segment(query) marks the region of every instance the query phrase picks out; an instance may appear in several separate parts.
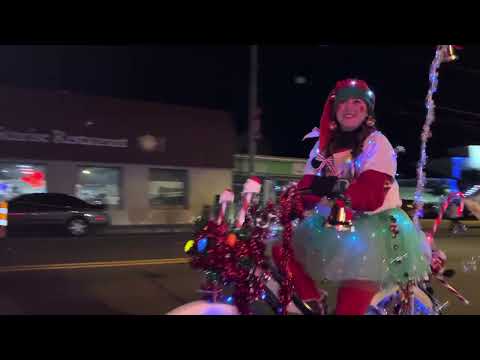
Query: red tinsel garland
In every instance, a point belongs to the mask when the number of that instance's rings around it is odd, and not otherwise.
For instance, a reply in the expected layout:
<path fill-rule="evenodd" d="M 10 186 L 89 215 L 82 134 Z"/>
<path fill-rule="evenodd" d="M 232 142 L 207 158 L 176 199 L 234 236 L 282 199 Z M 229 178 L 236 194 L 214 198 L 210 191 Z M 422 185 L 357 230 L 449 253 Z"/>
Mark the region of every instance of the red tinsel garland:
<path fill-rule="evenodd" d="M 280 265 L 280 269 L 284 276 L 279 292 L 281 308 L 280 310 L 283 315 L 286 315 L 288 305 L 292 300 L 294 288 L 293 282 L 293 278 L 288 265 L 293 257 L 293 250 L 291 245 L 293 229 L 292 220 L 298 219 L 303 220 L 303 204 L 295 186 L 288 189 L 280 198 L 280 221 L 283 226 L 283 232 Z"/>
<path fill-rule="evenodd" d="M 241 314 L 251 314 L 250 305 L 261 297 L 265 288 L 265 278 L 271 276 L 265 254 L 265 239 L 269 233 L 270 220 L 278 216 L 283 227 L 283 233 L 281 254 L 280 271 L 285 275 L 280 288 L 279 294 L 281 306 L 280 313 L 286 314 L 287 305 L 291 302 L 294 291 L 292 277 L 288 265 L 293 256 L 293 250 L 291 244 L 293 229 L 292 221 L 298 218 L 303 219 L 303 206 L 295 185 L 286 190 L 280 199 L 279 215 L 271 202 L 263 210 L 258 210 L 256 203 L 252 204 L 247 213 L 246 219 L 240 231 L 243 237 L 237 241 L 228 243 L 227 239 L 231 231 L 225 221 L 220 224 L 210 220 L 205 227 L 197 234 L 195 242 L 196 250 L 200 239 L 207 239 L 207 245 L 204 251 L 193 251 L 191 264 L 193 268 L 217 274 L 218 278 L 216 283 L 206 283 L 202 287 L 211 293 L 220 291 L 225 285 L 234 284 L 234 290 L 233 295 L 235 304 Z"/>
<path fill-rule="evenodd" d="M 233 295 L 236 306 L 241 314 L 251 314 L 250 305 L 262 296 L 264 289 L 264 282 L 262 277 L 270 276 L 266 260 L 264 239 L 268 234 L 268 227 L 259 226 L 261 222 L 256 219 L 269 219 L 275 212 L 274 205 L 270 204 L 264 210 L 258 211 L 255 205 L 250 208 L 245 222 L 242 227 L 241 232 L 250 233 L 247 238 L 236 241 L 232 247 L 226 241 L 230 231 L 227 224 L 223 223 L 219 225 L 213 221 L 209 222 L 196 236 L 195 246 L 202 239 L 208 239 L 207 249 L 201 253 L 193 251 L 191 264 L 194 269 L 217 273 L 221 284 L 204 284 L 202 288 L 211 289 L 217 289 L 218 285 L 223 286 L 232 283 L 236 286 Z"/>

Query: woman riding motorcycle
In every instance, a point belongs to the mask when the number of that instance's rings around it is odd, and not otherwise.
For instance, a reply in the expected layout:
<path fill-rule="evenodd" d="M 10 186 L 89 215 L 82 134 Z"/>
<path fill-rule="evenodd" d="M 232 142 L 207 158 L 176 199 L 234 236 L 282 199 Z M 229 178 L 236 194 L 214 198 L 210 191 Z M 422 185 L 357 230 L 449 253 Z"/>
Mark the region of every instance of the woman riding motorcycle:
<path fill-rule="evenodd" d="M 295 260 L 288 262 L 298 296 L 312 308 L 319 307 L 325 294 L 316 288 L 314 277 L 317 281 L 327 279 L 339 283 L 336 308 L 336 315 L 358 315 L 365 314 L 374 295 L 384 286 L 420 281 L 428 277 L 431 251 L 423 233 L 416 228 L 406 213 L 402 211 L 398 184 L 395 179 L 396 171 L 396 153 L 387 138 L 375 128 L 376 120 L 374 116 L 375 96 L 364 80 L 347 79 L 338 82 L 327 98 L 320 122 L 320 129 L 316 128 L 305 137 L 318 137 L 307 162 L 303 177 L 296 188 L 303 193 L 302 200 L 309 215 L 296 229 L 293 240 Z M 279 265 L 281 256 L 281 245 L 275 245 L 272 250 L 273 259 Z M 341 222 L 332 222 L 332 201 L 335 216 L 340 216 Z M 350 208 L 354 214 L 353 220 L 348 218 Z"/>

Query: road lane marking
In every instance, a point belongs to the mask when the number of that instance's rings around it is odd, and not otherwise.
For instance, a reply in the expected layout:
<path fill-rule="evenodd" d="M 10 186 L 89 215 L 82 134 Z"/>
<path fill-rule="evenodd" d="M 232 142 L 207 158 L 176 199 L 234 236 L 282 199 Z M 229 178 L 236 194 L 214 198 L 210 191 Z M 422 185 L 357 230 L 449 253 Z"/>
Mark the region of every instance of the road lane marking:
<path fill-rule="evenodd" d="M 138 260 L 116 261 L 94 262 L 72 263 L 56 264 L 34 265 L 8 266 L 0 266 L 0 273 L 11 272 L 31 271 L 54 270 L 86 269 L 118 267 L 138 266 L 157 265 L 180 264 L 186 264 L 190 262 L 190 258 L 175 258 L 171 259 L 160 259 Z"/>

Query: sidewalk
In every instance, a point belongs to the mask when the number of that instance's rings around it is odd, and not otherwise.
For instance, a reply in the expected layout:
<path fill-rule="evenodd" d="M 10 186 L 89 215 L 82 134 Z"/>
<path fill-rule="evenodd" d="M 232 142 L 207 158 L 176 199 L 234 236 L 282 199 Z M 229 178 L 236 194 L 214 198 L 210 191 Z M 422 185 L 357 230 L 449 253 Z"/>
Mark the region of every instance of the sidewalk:
<path fill-rule="evenodd" d="M 129 234 L 170 233 L 186 233 L 193 232 L 193 224 L 172 224 L 170 225 L 114 225 L 107 227 L 103 229 L 99 229 L 97 233 L 100 234 L 112 235 L 117 234 Z"/>

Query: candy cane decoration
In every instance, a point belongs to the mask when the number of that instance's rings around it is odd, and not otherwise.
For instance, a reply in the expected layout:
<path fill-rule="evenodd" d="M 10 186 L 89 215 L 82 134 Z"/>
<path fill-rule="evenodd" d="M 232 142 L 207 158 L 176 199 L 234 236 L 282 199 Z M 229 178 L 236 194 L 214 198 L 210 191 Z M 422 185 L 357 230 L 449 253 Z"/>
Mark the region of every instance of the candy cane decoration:
<path fill-rule="evenodd" d="M 220 206 L 220 211 L 217 218 L 217 225 L 219 225 L 227 219 L 225 219 L 226 211 L 227 207 L 229 203 L 233 203 L 234 201 L 234 194 L 232 190 L 230 189 L 226 189 L 221 195 L 219 200 Z"/>
<path fill-rule="evenodd" d="M 243 194 L 242 202 L 242 206 L 239 212 L 237 217 L 235 226 L 237 229 L 241 228 L 245 220 L 246 215 L 252 199 L 253 194 L 259 194 L 261 190 L 261 179 L 255 176 L 248 178 L 243 187 L 243 189 L 242 196 Z"/>
<path fill-rule="evenodd" d="M 435 220 L 432 230 L 427 236 L 429 240 L 430 244 L 432 244 L 435 235 L 441 223 L 442 223 L 444 214 L 451 203 L 455 199 L 460 198 L 460 205 L 457 211 L 458 216 L 461 216 L 463 214 L 464 206 L 464 201 L 465 195 L 459 191 L 454 193 L 450 193 L 446 200 L 443 202 L 439 212 L 439 214 Z"/>
<path fill-rule="evenodd" d="M 461 293 L 450 285 L 445 279 L 442 275 L 435 275 L 435 278 L 447 289 L 452 293 L 461 301 L 467 305 L 471 304 L 470 303 Z"/>
<path fill-rule="evenodd" d="M 446 289 L 452 293 L 461 301 L 467 305 L 469 305 L 469 301 L 457 290 L 447 282 L 441 272 L 440 272 L 443 267 L 446 260 L 446 256 L 441 250 L 437 250 L 438 257 L 432 256 L 432 271 L 434 272 L 434 276 Z M 464 208 L 464 201 L 465 195 L 460 192 L 450 193 L 446 200 L 442 204 L 439 214 L 435 221 L 431 232 L 427 234 L 427 238 L 431 246 L 434 241 L 434 236 L 440 225 L 442 221 L 445 212 L 448 207 L 454 199 L 460 198 L 461 202 L 459 207 L 457 210 L 458 217 L 462 215 Z"/>

